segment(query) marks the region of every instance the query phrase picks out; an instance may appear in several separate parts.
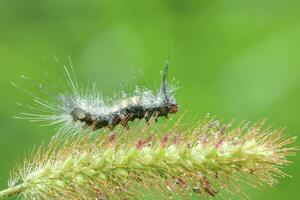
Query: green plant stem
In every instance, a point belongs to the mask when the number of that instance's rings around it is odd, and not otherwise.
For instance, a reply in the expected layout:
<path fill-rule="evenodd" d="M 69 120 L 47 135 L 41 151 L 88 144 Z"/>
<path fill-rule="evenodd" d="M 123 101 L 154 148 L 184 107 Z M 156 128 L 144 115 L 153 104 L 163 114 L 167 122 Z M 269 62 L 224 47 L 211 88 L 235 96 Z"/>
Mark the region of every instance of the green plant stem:
<path fill-rule="evenodd" d="M 28 184 L 24 183 L 19 185 L 0 191 L 0 198 L 6 198 L 14 196 L 19 194 L 23 192 L 28 186 Z"/>

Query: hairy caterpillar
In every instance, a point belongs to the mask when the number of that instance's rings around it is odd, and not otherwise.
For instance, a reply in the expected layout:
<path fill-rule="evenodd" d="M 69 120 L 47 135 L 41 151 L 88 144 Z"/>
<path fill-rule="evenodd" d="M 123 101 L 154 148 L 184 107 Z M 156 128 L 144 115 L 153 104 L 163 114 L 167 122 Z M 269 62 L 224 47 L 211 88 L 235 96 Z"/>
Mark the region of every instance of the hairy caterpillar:
<path fill-rule="evenodd" d="M 178 110 L 178 106 L 175 100 L 168 91 L 167 79 L 168 69 L 168 62 L 165 66 L 163 74 L 160 88 L 159 93 L 155 96 L 151 97 L 153 101 L 152 103 L 145 102 L 145 96 L 143 98 L 143 95 L 131 97 L 120 102 L 119 108 L 106 114 L 100 115 L 94 114 L 87 111 L 80 107 L 74 108 L 70 113 L 73 118 L 74 122 L 78 121 L 84 122 L 86 127 L 91 126 L 95 130 L 107 127 L 111 130 L 117 125 L 120 124 L 123 126 L 128 128 L 128 121 L 133 121 L 136 119 L 145 119 L 148 123 L 151 117 L 155 117 L 156 122 L 158 118 L 163 116 L 167 118 L 169 114 L 176 113 Z M 148 101 L 150 99 L 146 99 Z"/>
<path fill-rule="evenodd" d="M 168 62 L 167 62 L 162 73 L 162 78 L 159 91 L 155 94 L 150 90 L 143 89 L 145 90 L 136 89 L 131 97 L 125 97 L 113 102 L 105 101 L 103 97 L 98 93 L 94 87 L 82 93 L 78 88 L 78 85 L 74 73 L 72 73 L 65 67 L 66 76 L 67 76 L 69 80 L 68 84 L 71 89 L 71 94 L 61 93 L 54 96 L 55 102 L 50 103 L 35 96 L 34 97 L 35 102 L 38 106 L 51 112 L 51 114 L 42 114 L 22 113 L 24 116 L 22 118 L 28 119 L 34 121 L 42 121 L 47 122 L 50 124 L 61 124 L 63 129 L 71 127 L 78 122 L 84 123 L 83 128 L 91 127 L 93 130 L 97 130 L 106 127 L 111 130 L 119 124 L 129 129 L 128 122 L 138 119 L 144 119 L 148 123 L 152 116 L 157 121 L 159 117 L 164 117 L 168 118 L 168 115 L 178 112 L 178 106 L 174 96 L 174 89 L 167 83 L 168 69 Z"/>

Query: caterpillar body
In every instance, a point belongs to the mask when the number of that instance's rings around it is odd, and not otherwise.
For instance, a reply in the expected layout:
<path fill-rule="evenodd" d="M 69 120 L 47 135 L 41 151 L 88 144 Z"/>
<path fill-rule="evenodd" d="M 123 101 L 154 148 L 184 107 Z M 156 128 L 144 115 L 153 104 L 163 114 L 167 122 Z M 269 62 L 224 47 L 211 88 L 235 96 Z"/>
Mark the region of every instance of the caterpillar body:
<path fill-rule="evenodd" d="M 145 119 L 147 123 L 148 123 L 152 116 L 157 121 L 159 117 L 164 117 L 168 118 L 168 114 L 172 114 L 178 112 L 178 106 L 174 98 L 170 92 L 168 86 L 167 82 L 168 66 L 168 62 L 164 69 L 160 89 L 156 96 L 150 96 L 149 93 L 146 99 L 146 93 L 139 96 L 135 96 L 128 99 L 123 100 L 119 102 L 120 106 L 116 108 L 105 114 L 95 114 L 87 111 L 81 107 L 77 107 L 73 109 L 70 113 L 72 117 L 74 122 L 80 121 L 85 123 L 84 127 L 88 127 L 91 126 L 93 130 L 101 129 L 102 128 L 107 127 L 111 130 L 117 125 L 119 124 L 129 129 L 128 122 L 137 119 Z M 148 101 L 152 99 L 152 103 Z"/>
<path fill-rule="evenodd" d="M 23 116 L 17 118 L 27 119 L 34 121 L 41 121 L 51 125 L 56 124 L 60 125 L 62 132 L 69 128 L 82 127 L 82 122 L 85 129 L 89 127 L 93 130 L 97 130 L 103 128 L 108 128 L 112 131 L 115 126 L 120 125 L 124 127 L 129 128 L 128 122 L 131 121 L 145 119 L 146 123 L 149 123 L 150 119 L 154 118 L 156 122 L 160 117 L 164 117 L 168 118 L 168 114 L 173 114 L 178 112 L 178 106 L 174 96 L 174 87 L 170 86 L 167 81 L 168 71 L 168 61 L 166 64 L 162 73 L 162 78 L 159 91 L 155 94 L 151 90 L 145 89 L 142 90 L 137 88 L 136 89 L 131 97 L 125 96 L 115 101 L 111 101 L 104 100 L 103 96 L 96 90 L 95 86 L 83 91 L 78 88 L 78 84 L 75 77 L 71 61 L 70 62 L 72 72 L 66 67 L 64 67 L 66 76 L 68 79 L 66 86 L 69 86 L 67 91 L 62 91 L 57 94 L 52 95 L 47 92 L 47 99 L 50 95 L 55 100 L 50 102 L 47 100 L 41 98 L 37 95 L 32 95 L 31 91 L 27 93 L 34 97 L 35 106 L 25 106 L 40 111 L 46 111 L 48 114 L 22 113 Z M 57 92 L 57 86 L 53 89 Z"/>

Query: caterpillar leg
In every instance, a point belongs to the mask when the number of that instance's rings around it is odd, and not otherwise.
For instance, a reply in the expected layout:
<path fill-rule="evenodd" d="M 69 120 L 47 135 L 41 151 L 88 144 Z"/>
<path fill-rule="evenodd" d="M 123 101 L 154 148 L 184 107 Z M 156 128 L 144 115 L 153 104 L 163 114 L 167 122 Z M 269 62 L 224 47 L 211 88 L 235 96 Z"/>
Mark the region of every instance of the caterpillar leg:
<path fill-rule="evenodd" d="M 120 122 L 117 117 L 111 117 L 110 121 L 109 119 L 108 127 L 110 131 L 112 131 L 116 125 L 120 123 Z"/>
<path fill-rule="evenodd" d="M 128 130 L 131 128 L 129 126 L 128 123 L 131 119 L 132 121 L 132 115 L 128 114 L 129 115 L 123 115 L 125 114 L 121 115 L 120 116 L 121 121 L 120 124 Z"/>
<path fill-rule="evenodd" d="M 153 115 L 153 116 L 155 119 L 156 124 L 158 121 L 159 116 L 160 118 L 160 113 L 159 112 L 155 112 Z"/>
<path fill-rule="evenodd" d="M 97 130 L 96 124 L 97 126 L 97 121 L 95 120 L 92 124 L 91 126 L 93 131 Z"/>
<path fill-rule="evenodd" d="M 91 124 L 85 123 L 82 127 L 82 129 L 87 129 L 90 125 Z"/>
<path fill-rule="evenodd" d="M 148 113 L 150 112 L 146 112 L 145 117 L 144 117 L 147 124 L 150 125 L 150 123 L 149 122 L 152 116 L 153 115 Z"/>
<path fill-rule="evenodd" d="M 126 128 L 128 130 L 130 130 L 130 128 L 127 122 L 126 124 L 122 124 L 122 126 Z"/>
<path fill-rule="evenodd" d="M 130 128 L 128 124 L 128 119 L 121 121 L 120 125 L 121 124 L 124 128 L 126 128 L 128 131 Z"/>
<path fill-rule="evenodd" d="M 111 122 L 108 126 L 108 129 L 111 131 L 113 131 L 114 127 L 113 122 L 111 125 Z"/>

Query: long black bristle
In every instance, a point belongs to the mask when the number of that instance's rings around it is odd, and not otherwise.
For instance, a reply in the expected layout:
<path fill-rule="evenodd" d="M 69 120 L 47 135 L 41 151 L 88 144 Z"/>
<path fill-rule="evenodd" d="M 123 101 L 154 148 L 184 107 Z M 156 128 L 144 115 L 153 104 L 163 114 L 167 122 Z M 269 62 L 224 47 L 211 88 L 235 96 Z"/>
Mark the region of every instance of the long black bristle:
<path fill-rule="evenodd" d="M 162 76 L 162 78 L 160 90 L 160 94 L 164 96 L 163 97 L 166 104 L 167 103 L 169 102 L 169 98 L 167 92 L 167 85 L 168 73 L 169 63 L 169 59 L 168 59 L 165 65 L 164 70 Z"/>

